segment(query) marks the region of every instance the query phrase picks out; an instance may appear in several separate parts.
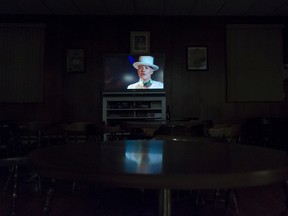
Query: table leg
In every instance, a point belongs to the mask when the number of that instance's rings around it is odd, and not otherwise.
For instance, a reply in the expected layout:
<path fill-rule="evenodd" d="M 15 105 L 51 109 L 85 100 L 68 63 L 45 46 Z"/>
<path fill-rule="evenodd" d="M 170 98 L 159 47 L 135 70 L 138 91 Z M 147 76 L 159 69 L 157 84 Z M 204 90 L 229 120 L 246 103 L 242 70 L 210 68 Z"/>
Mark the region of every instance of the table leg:
<path fill-rule="evenodd" d="M 159 198 L 159 216 L 171 216 L 171 193 L 170 189 L 162 189 L 161 191 L 160 189 Z"/>

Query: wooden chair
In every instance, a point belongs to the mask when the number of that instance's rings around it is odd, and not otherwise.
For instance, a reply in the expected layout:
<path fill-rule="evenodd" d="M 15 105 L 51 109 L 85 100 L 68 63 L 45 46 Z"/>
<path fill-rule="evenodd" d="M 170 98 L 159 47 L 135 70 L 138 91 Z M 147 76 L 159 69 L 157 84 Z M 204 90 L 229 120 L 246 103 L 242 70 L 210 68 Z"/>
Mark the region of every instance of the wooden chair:
<path fill-rule="evenodd" d="M 25 147 L 25 143 L 22 142 L 21 137 L 21 130 L 18 124 L 9 124 L 1 125 L 1 129 L 0 134 L 1 139 L 0 141 L 2 146 L 6 146 L 7 147 L 2 149 L 6 151 L 2 156 L 0 159 L 0 167 L 7 171 L 7 177 L 3 189 L 3 197 L 4 199 L 9 191 L 11 202 L 11 208 L 10 215 L 16 216 L 17 210 L 17 201 L 19 185 L 19 170 L 27 166 L 27 160 L 26 155 L 30 149 Z"/>
<path fill-rule="evenodd" d="M 86 142 L 86 128 L 88 124 L 91 124 L 91 122 L 72 122 L 74 123 L 63 124 L 62 123 L 61 128 L 64 133 L 66 143 L 81 143 Z"/>
<path fill-rule="evenodd" d="M 103 123 L 90 123 L 92 124 L 88 124 L 86 128 L 87 136 L 88 140 L 93 141 L 111 140 L 115 140 L 124 139 L 124 132 L 120 126 L 112 126 L 106 125 Z"/>

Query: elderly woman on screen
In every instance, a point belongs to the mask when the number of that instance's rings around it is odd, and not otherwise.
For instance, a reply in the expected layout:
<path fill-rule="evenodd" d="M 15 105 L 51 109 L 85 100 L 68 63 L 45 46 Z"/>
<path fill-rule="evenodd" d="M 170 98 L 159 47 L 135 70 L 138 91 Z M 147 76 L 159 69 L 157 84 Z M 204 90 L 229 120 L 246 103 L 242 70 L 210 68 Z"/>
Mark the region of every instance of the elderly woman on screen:
<path fill-rule="evenodd" d="M 138 71 L 139 81 L 135 83 L 131 84 L 126 88 L 129 89 L 163 89 L 163 83 L 158 81 L 152 80 L 151 75 L 152 75 L 154 71 L 158 70 L 160 68 L 156 65 L 154 65 L 154 58 L 151 56 L 140 56 L 138 62 L 134 62 L 133 65 L 137 70 Z"/>

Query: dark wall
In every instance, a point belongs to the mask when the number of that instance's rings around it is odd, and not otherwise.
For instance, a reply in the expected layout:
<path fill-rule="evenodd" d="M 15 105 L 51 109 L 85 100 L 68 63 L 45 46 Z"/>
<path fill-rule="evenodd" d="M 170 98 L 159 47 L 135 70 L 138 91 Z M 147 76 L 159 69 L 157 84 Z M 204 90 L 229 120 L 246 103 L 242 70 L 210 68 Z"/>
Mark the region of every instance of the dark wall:
<path fill-rule="evenodd" d="M 0 104 L 0 119 L 5 120 L 36 121 L 100 121 L 102 116 L 101 103 L 101 91 L 103 84 L 103 72 L 102 63 L 104 53 L 130 53 L 130 31 L 150 31 L 151 53 L 162 53 L 166 54 L 165 82 L 167 97 L 167 103 L 170 107 L 172 118 L 196 117 L 203 120 L 211 119 L 217 122 L 240 122 L 248 118 L 261 116 L 276 117 L 283 117 L 288 115 L 287 98 L 283 102 L 231 103 L 226 102 L 226 61 L 225 34 L 226 24 L 240 23 L 279 24 L 285 24 L 285 18 L 249 18 L 181 17 L 96 17 L 92 16 L 48 17 L 39 16 L 35 17 L 2 17 L 3 22 L 27 22 L 46 23 L 45 71 L 44 86 L 44 101 L 40 104 Z M 187 46 L 208 46 L 208 71 L 187 71 Z M 86 55 L 86 73 L 72 74 L 66 72 L 66 48 L 84 48 Z M 285 62 L 286 61 L 287 45 L 283 44 Z"/>

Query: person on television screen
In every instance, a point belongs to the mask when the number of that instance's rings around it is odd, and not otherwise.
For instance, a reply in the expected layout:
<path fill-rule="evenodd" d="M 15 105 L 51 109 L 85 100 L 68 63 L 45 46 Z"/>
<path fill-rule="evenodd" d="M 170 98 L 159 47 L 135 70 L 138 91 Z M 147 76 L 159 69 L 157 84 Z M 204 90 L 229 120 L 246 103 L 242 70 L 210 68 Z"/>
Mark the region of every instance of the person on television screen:
<path fill-rule="evenodd" d="M 151 76 L 154 72 L 155 71 L 159 69 L 160 68 L 156 65 L 154 65 L 154 58 L 151 56 L 140 56 L 138 62 L 134 62 L 133 64 L 134 68 L 136 68 L 138 72 L 139 80 L 138 82 L 131 84 L 126 88 L 129 89 L 163 89 L 163 83 L 152 79 Z"/>

